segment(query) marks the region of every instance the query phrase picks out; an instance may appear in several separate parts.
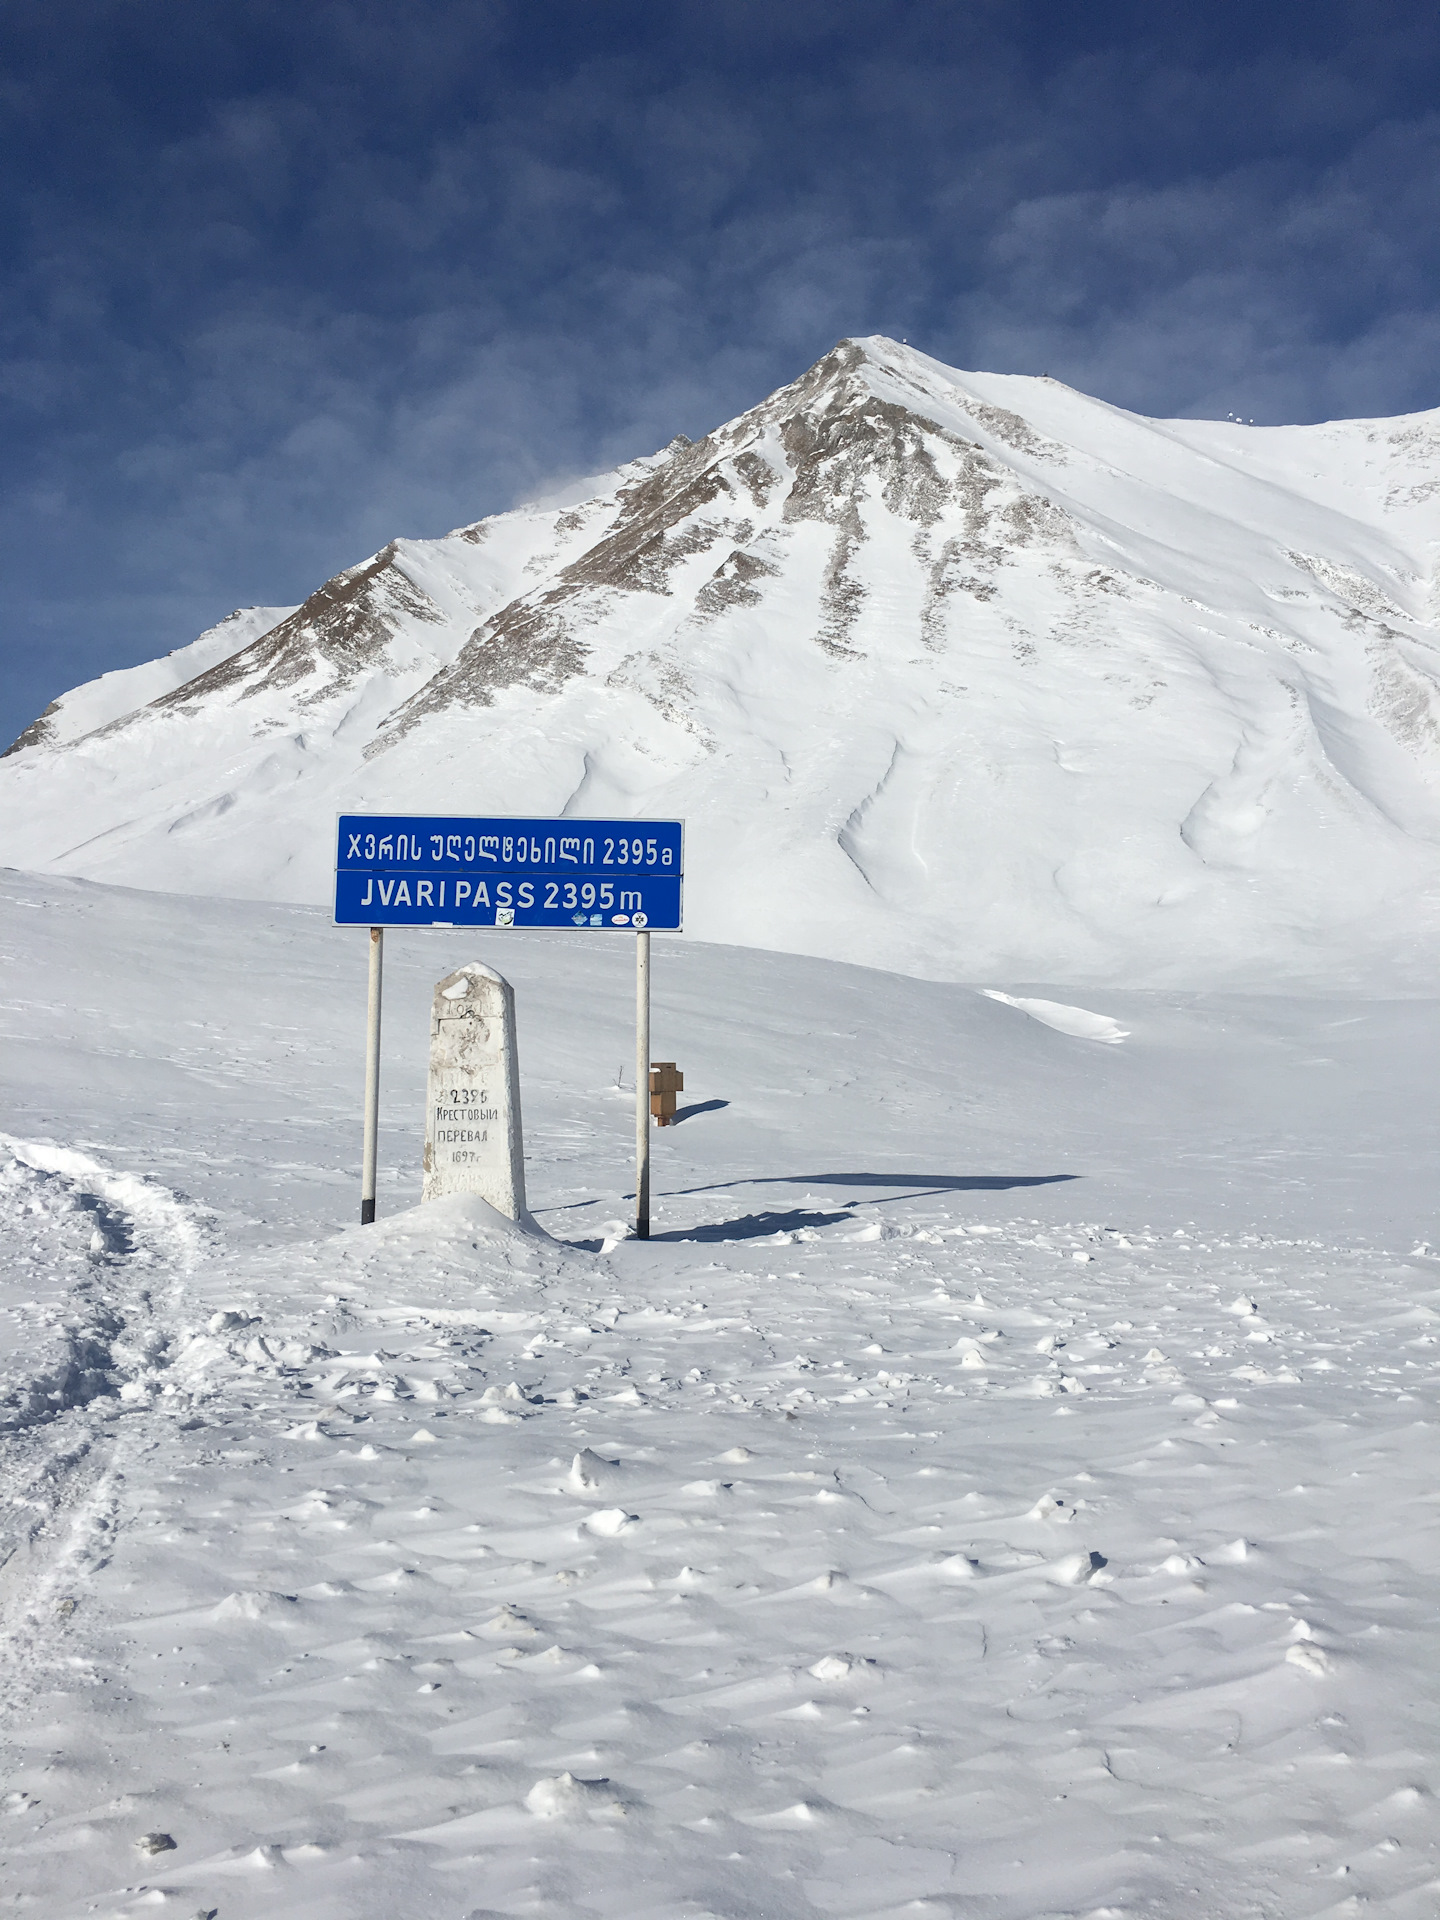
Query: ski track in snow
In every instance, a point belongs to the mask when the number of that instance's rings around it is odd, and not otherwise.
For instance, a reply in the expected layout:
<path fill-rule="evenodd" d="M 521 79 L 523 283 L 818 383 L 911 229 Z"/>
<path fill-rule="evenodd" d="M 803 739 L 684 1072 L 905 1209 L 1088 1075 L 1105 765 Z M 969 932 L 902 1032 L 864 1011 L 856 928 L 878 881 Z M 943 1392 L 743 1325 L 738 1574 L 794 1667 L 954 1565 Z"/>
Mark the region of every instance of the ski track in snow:
<path fill-rule="evenodd" d="M 115 980 L 128 913 L 169 911 L 209 953 L 202 977 L 250 1012 L 273 989 L 297 1009 L 320 978 L 364 1006 L 350 946 L 292 914 L 264 981 L 225 945 L 222 910 L 89 890 L 143 1120 L 123 1128 L 112 1089 L 70 1118 L 77 1146 L 31 1138 L 65 1119 L 17 1072 L 10 1090 L 30 1132 L 0 1143 L 0 1227 L 5 1253 L 3 1887 L 14 1912 L 247 1916 L 936 1915 L 1431 1915 L 1436 1896 L 1434 1424 L 1440 1261 L 1341 1232 L 1280 1233 L 1221 1212 L 1181 1224 L 1116 1188 L 1088 1221 L 1085 1187 L 852 1175 L 791 1179 L 780 1214 L 759 1119 L 730 1137 L 685 1124 L 657 1142 L 657 1240 L 614 1244 L 625 1208 L 602 1117 L 625 1135 L 629 1096 L 558 1092 L 520 997 L 533 1192 L 542 1220 L 571 1245 L 510 1233 L 476 1203 L 407 1208 L 400 1189 L 375 1229 L 337 1228 L 328 1171 L 353 1157 L 353 1102 L 324 1121 L 335 1071 L 314 1032 L 286 1078 L 256 1044 L 248 1077 L 216 1078 L 251 1042 L 231 1026 L 195 1070 L 215 1097 L 170 1122 L 155 1090 L 171 1086 L 144 994 L 179 1024 L 194 954 Z M 910 1070 L 884 1033 L 825 1037 L 844 1011 L 842 971 L 793 960 L 771 974 L 758 1045 L 782 1090 L 830 1057 L 832 1080 L 802 1113 L 815 1166 L 848 1076 Z M 1023 1097 L 1025 1046 L 1049 1048 L 1043 1092 L 1135 1104 L 1139 1081 L 1063 1080 L 1124 1071 L 1142 1043 L 1090 1050 L 981 1006 Z M 872 1100 L 852 1152 L 973 1166 L 999 1117 L 935 1128 Z M 249 1117 L 256 1088 L 300 1133 L 290 1167 Z M 724 953 L 685 955 L 721 1022 Z M 184 1151 L 201 1200 L 167 1191 L 155 1169 Z M 32 988 L 21 1023 L 63 1031 Z M 1189 1109 L 1157 1153 L 1194 1150 Z M 596 1006 L 583 1006 L 559 1048 L 575 1050 Z M 1257 1217 L 1271 1203 L 1237 1156 Z M 806 983 L 803 1023 L 779 983 Z"/>

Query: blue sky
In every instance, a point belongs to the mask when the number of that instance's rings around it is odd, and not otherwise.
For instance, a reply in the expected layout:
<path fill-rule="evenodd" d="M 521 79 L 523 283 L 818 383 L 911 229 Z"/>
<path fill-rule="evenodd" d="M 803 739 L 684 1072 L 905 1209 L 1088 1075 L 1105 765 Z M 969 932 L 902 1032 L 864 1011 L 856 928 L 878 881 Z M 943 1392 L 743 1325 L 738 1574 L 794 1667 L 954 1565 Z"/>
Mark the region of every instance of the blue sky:
<path fill-rule="evenodd" d="M 1299 421 L 1440 405 L 1440 17 L 1432 4 L 1051 4 L 1049 0 L 703 0 L 304 0 L 11 0 L 0 16 L 1 265 L 1 731 L 9 738 L 64 687 L 185 642 L 238 604 L 292 602 L 396 534 L 432 534 L 731 416 L 804 368 L 846 333 L 890 332 L 958 366 L 1043 372 L 1142 412 Z"/>

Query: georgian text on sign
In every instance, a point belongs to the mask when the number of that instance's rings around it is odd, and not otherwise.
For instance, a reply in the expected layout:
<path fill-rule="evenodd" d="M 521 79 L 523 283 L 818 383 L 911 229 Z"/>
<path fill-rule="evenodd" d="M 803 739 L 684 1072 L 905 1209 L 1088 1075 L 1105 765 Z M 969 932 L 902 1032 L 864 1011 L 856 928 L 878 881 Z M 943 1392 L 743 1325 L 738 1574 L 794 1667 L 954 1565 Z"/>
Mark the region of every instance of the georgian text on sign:
<path fill-rule="evenodd" d="M 338 823 L 335 917 L 338 924 L 568 927 L 607 930 L 680 928 L 684 829 L 679 821 L 342 815 Z"/>

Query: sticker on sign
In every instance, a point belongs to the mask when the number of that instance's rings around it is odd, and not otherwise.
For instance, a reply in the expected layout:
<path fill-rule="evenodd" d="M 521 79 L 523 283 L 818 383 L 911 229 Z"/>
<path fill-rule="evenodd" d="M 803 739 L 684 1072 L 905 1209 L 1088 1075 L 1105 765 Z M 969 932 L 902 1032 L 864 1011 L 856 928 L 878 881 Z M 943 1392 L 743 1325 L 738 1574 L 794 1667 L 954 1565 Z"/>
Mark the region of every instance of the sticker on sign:
<path fill-rule="evenodd" d="M 337 823 L 335 922 L 340 925 L 558 927 L 592 930 L 678 930 L 682 925 L 683 823 L 677 821 L 342 814 Z"/>

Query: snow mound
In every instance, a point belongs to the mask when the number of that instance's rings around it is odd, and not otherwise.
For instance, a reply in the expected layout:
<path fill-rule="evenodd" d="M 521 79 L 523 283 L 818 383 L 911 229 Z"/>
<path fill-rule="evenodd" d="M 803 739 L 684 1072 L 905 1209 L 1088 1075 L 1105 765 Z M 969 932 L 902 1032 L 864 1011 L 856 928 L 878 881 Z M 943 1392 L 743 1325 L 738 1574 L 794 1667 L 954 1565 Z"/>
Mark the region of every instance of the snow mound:
<path fill-rule="evenodd" d="M 582 1524 L 585 1530 L 601 1538 L 616 1538 L 631 1531 L 638 1523 L 638 1516 L 629 1514 L 620 1508 L 601 1509 L 589 1516 Z"/>
<path fill-rule="evenodd" d="M 379 1217 L 368 1226 L 343 1229 L 341 1238 L 354 1239 L 364 1251 L 408 1245 L 418 1250 L 426 1247 L 450 1249 L 465 1241 L 491 1246 L 524 1241 L 556 1245 L 551 1236 L 528 1214 L 514 1221 L 477 1195 L 450 1195 Z"/>
<path fill-rule="evenodd" d="M 594 1495 L 623 1481 L 625 1473 L 619 1463 L 605 1459 L 587 1447 L 575 1454 L 565 1485 L 569 1491 L 582 1495 Z"/>
<path fill-rule="evenodd" d="M 998 989 L 981 989 L 986 997 L 1021 1011 L 1041 1024 L 1068 1036 L 1118 1045 L 1129 1037 L 1129 1031 L 1113 1018 L 1078 1007 L 1044 999 L 1011 996 Z"/>

